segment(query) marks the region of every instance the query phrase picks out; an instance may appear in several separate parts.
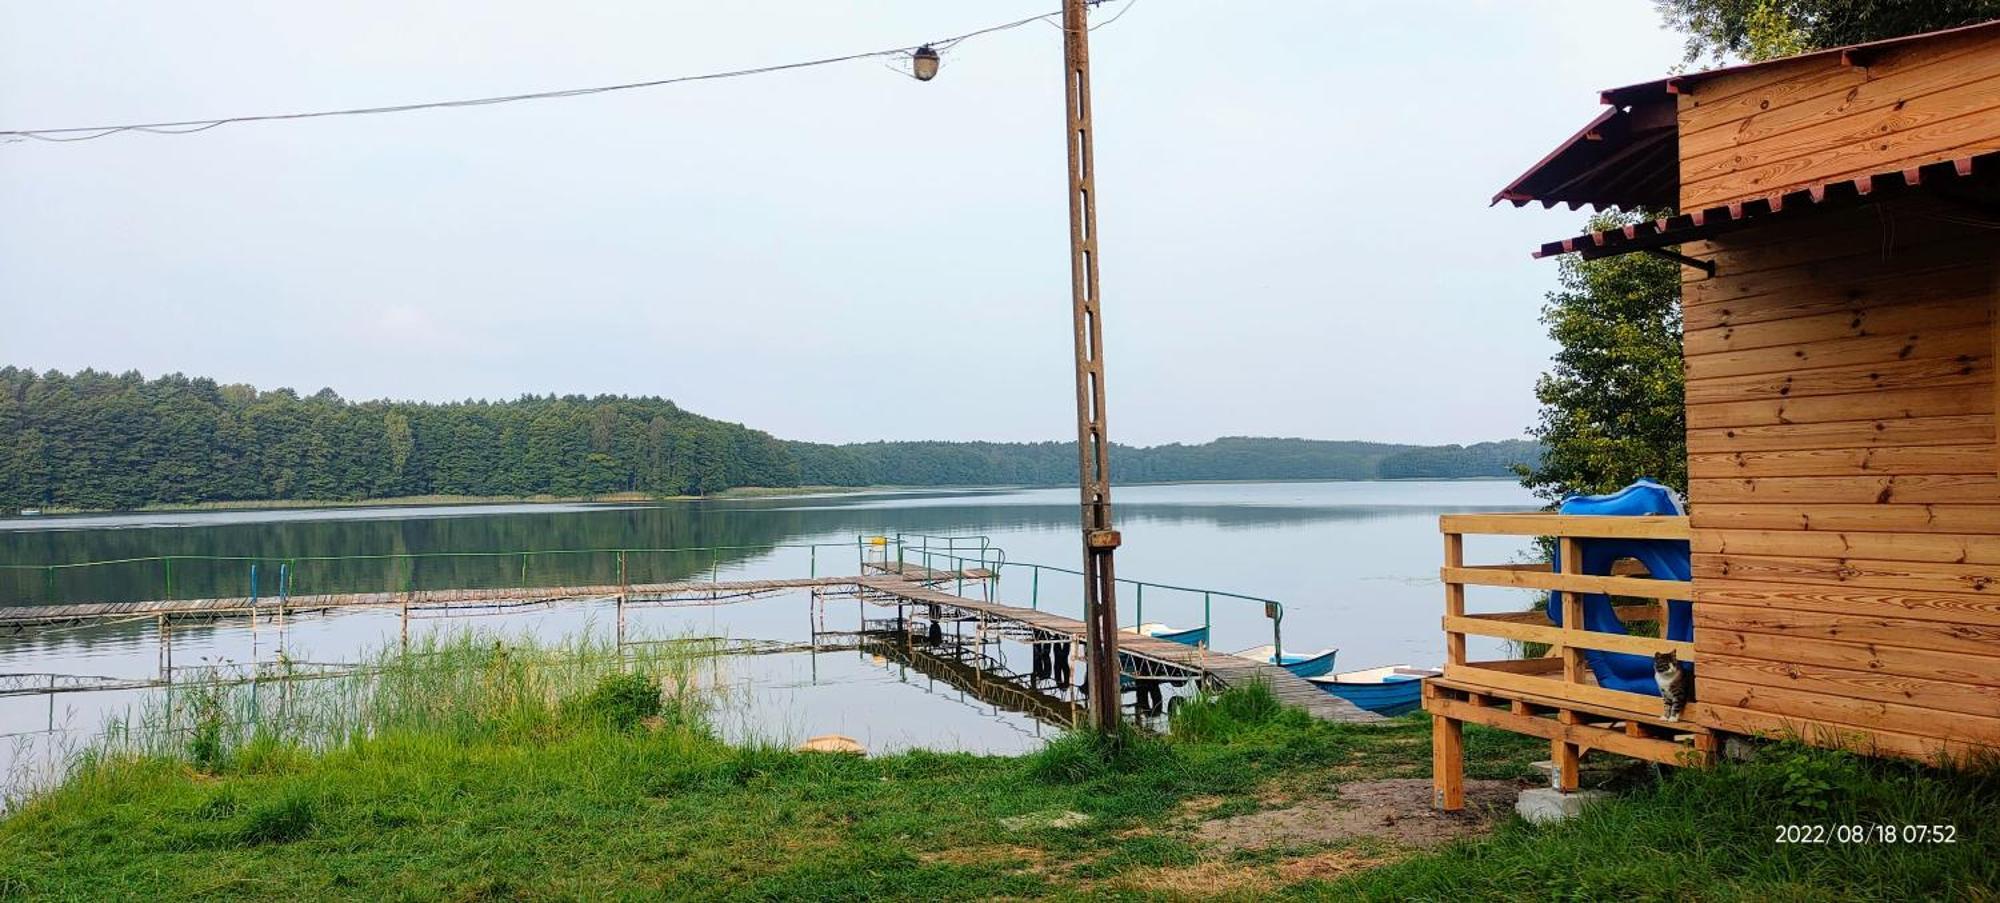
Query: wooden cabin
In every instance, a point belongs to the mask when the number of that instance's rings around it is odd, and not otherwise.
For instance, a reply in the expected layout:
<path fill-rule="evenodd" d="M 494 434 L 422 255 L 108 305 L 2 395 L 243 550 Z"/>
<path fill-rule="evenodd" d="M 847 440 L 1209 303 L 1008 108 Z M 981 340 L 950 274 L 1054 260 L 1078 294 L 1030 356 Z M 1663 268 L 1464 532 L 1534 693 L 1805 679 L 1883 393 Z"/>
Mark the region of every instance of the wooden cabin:
<path fill-rule="evenodd" d="M 1461 724 L 1468 721 L 1549 738 L 1561 787 L 1575 788 L 1577 758 L 1590 749 L 1670 763 L 1706 763 L 1727 734 L 1785 736 L 1877 754 L 1929 759 L 2000 750 L 2000 451 L 1996 450 L 1995 310 L 2000 283 L 2000 25 L 1996 22 L 1675 77 L 1603 92 L 1604 112 L 1496 196 L 1497 201 L 1679 211 L 1654 221 L 1544 244 L 1534 256 L 1657 253 L 1682 263 L 1689 486 L 1686 517 L 1455 516 L 1442 519 L 1448 667 L 1424 692 L 1435 726 L 1434 764 L 1438 806 L 1462 806 Z M 1692 581 L 1654 580 L 1628 569 L 1594 576 L 1464 560 L 1465 534 L 1554 535 L 1567 553 L 1597 537 L 1691 540 Z M 1520 595 L 1477 590 L 1517 610 L 1468 611 L 1468 586 L 1611 593 L 1626 623 L 1660 619 L 1661 599 L 1692 600 L 1692 642 L 1582 631 L 1572 610 L 1559 629 L 1539 612 L 1519 613 Z M 1695 665 L 1694 700 L 1678 723 L 1664 720 L 1660 698 L 1599 687 L 1582 660 L 1585 648 L 1644 654 L 1670 649 Z M 1467 635 L 1549 643 L 1549 658 L 1469 662 Z"/>

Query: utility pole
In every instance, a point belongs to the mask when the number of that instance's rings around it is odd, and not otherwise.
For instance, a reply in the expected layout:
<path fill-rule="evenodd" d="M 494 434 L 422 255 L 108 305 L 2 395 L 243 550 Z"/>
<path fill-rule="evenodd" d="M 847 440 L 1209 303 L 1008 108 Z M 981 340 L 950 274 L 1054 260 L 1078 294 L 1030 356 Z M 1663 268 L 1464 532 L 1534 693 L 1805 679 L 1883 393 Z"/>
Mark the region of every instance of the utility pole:
<path fill-rule="evenodd" d="M 1089 656 L 1086 685 L 1092 722 L 1097 730 L 1108 733 L 1119 729 L 1122 709 L 1113 559 L 1121 535 L 1112 526 L 1102 351 L 1089 73 L 1087 0 L 1063 0 L 1063 14 L 1072 286 L 1082 522 L 1084 553 L 1084 615 Z"/>

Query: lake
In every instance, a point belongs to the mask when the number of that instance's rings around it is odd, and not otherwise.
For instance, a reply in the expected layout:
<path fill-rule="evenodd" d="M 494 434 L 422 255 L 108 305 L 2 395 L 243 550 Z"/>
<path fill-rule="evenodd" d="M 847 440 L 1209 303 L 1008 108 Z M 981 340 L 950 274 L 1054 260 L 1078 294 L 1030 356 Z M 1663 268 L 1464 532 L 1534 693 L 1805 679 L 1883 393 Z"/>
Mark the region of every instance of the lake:
<path fill-rule="evenodd" d="M 979 536 L 1007 557 L 997 589 L 999 600 L 1077 616 L 1080 579 L 1052 571 L 1036 574 L 1026 563 L 1079 567 L 1077 491 L 1066 488 L 889 492 L 617 505 L 549 504 L 187 512 L 0 519 L 0 565 L 35 565 L 188 556 L 167 567 L 155 560 L 84 568 L 0 569 L 0 605 L 158 598 L 279 595 L 281 574 L 291 595 L 331 591 L 617 582 L 617 553 L 587 550 L 725 548 L 721 551 L 629 553 L 625 564 L 631 581 L 856 574 L 864 536 Z M 1517 484 L 1502 481 L 1149 484 L 1115 489 L 1119 577 L 1280 600 L 1287 649 L 1338 647 L 1341 670 L 1395 663 L 1434 664 L 1442 660 L 1439 514 L 1452 512 L 1531 509 L 1537 501 Z M 933 668 L 850 649 L 733 657 L 722 670 L 731 691 L 721 719 L 725 735 L 787 742 L 827 731 L 848 734 L 876 752 L 918 746 L 998 754 L 1030 750 L 1059 727 L 981 699 Z M 242 619 L 173 626 L 174 666 L 274 660 L 281 645 L 292 661 L 343 662 L 400 635 L 398 613 L 374 610 L 290 618 L 281 634 L 268 621 L 251 630 Z M 33 631 L 0 640 L 0 671 L 144 678 L 158 675 L 161 645 L 152 621 Z M 831 630 L 854 630 L 861 613 L 853 600 L 830 601 L 818 616 L 805 593 L 795 593 L 713 606 L 629 609 L 629 631 L 639 637 L 695 635 L 796 642 L 809 640 L 816 616 Z M 17 772 L 45 759 L 47 747 L 88 739 L 104 721 L 158 689 L 0 697 L 0 733 L 15 740 L 0 765 Z M 412 632 L 468 628 L 549 635 L 615 628 L 609 602 L 413 620 Z M 1189 627 L 1203 622 L 1205 602 L 1201 593 L 1126 587 L 1119 597 L 1121 622 L 1154 621 Z M 1229 651 L 1271 642 L 1271 625 L 1260 602 L 1207 598 L 1216 650 Z M 1504 561 L 1525 556 L 1528 544 L 1498 537 L 1467 537 L 1469 560 Z"/>

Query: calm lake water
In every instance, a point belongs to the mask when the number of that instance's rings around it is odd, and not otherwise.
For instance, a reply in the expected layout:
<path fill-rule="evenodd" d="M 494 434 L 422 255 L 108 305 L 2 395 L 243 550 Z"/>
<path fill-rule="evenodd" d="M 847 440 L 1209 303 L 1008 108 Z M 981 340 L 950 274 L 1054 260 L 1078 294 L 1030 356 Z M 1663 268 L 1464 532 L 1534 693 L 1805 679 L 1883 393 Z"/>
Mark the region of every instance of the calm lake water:
<path fill-rule="evenodd" d="M 0 519 L 0 565 L 34 565 L 174 556 L 227 556 L 228 561 L 139 562 L 88 568 L 0 570 L 0 605 L 158 598 L 172 580 L 172 598 L 278 594 L 281 569 L 293 594 L 401 588 L 617 583 L 615 554 L 519 555 L 528 550 L 731 548 L 722 552 L 628 554 L 632 581 L 851 574 L 859 570 L 856 537 L 884 534 L 982 535 L 1007 555 L 997 597 L 1076 616 L 1079 580 L 1053 571 L 1035 578 L 1025 561 L 1076 569 L 1080 556 L 1075 489 L 1031 489 L 885 493 L 629 505 L 520 505 L 177 513 Z M 1504 481 L 1195 484 L 1119 487 L 1115 493 L 1120 577 L 1282 600 L 1284 644 L 1294 650 L 1338 646 L 1341 670 L 1395 663 L 1434 664 L 1442 659 L 1439 513 L 1534 508 L 1526 490 Z M 1028 750 L 1059 729 L 1040 719 L 983 701 L 934 667 L 850 650 L 732 657 L 724 669 L 733 688 L 722 725 L 728 735 L 790 741 L 826 732 L 847 733 L 877 752 L 914 746 L 998 753 Z M 273 660 L 281 644 L 292 661 L 351 662 L 365 649 L 396 640 L 402 623 L 394 611 L 292 617 L 281 638 L 269 623 L 251 631 L 242 620 L 174 626 L 174 665 Z M 158 675 L 159 636 L 148 622 L 33 632 L 0 640 L 0 673 L 46 672 L 144 678 Z M 0 697 L 1 765 L 18 772 L 53 744 L 89 737 L 105 720 L 158 689 Z M 629 629 L 634 636 L 698 635 L 805 642 L 816 614 L 803 592 L 718 606 L 630 609 Z M 431 617 L 413 621 L 412 632 L 478 628 L 549 635 L 614 629 L 611 605 L 591 603 L 479 616 Z M 1215 649 L 1230 651 L 1271 642 L 1271 624 L 1259 603 L 1212 598 Z M 1188 627 L 1203 622 L 1202 595 L 1149 588 L 1143 599 L 1144 619 Z M 1526 543 L 1477 537 L 1468 539 L 1469 559 L 1498 562 L 1525 555 Z M 840 599 L 825 606 L 826 630 L 857 628 L 859 603 Z M 1130 587 L 1120 591 L 1121 620 L 1132 624 L 1141 601 Z M 402 556 L 428 556 L 316 562 L 314 556 Z"/>

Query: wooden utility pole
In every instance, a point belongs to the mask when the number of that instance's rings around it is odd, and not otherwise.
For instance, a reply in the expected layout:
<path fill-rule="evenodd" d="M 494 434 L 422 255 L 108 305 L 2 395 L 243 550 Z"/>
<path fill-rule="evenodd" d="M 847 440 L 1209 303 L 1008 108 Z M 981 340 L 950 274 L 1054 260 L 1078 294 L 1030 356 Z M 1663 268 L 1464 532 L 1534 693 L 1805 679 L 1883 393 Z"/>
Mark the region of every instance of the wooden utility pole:
<path fill-rule="evenodd" d="M 1112 525 L 1102 350 L 1089 76 L 1087 0 L 1064 0 L 1063 15 L 1073 314 L 1084 557 L 1084 616 L 1089 657 L 1086 684 L 1093 725 L 1102 732 L 1116 731 L 1122 718 L 1113 556 L 1121 538 Z"/>

